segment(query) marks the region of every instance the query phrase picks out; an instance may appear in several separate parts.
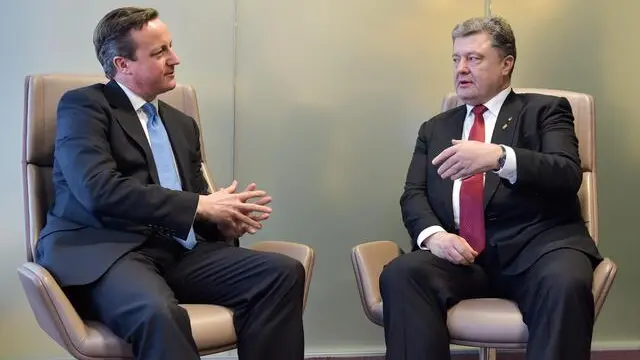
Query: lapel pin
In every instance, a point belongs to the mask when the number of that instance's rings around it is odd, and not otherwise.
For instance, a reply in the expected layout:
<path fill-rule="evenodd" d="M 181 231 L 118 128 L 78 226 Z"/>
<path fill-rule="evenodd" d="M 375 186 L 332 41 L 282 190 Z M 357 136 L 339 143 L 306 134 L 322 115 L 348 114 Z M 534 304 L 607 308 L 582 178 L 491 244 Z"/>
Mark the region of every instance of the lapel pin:
<path fill-rule="evenodd" d="M 512 121 L 512 117 L 510 117 L 507 119 L 507 123 L 506 123 L 502 126 L 502 130 L 505 130 L 508 126 L 511 121 Z"/>

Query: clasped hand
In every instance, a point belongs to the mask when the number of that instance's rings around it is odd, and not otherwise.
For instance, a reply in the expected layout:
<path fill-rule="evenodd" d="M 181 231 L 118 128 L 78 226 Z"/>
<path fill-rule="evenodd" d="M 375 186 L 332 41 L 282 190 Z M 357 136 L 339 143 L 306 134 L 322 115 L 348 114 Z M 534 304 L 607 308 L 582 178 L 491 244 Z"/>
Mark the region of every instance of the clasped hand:
<path fill-rule="evenodd" d="M 247 232 L 252 234 L 263 227 L 261 222 L 269 218 L 272 209 L 266 205 L 270 203 L 272 199 L 264 190 L 256 190 L 256 184 L 251 184 L 246 187 L 244 191 L 236 193 L 237 181 L 234 180 L 232 184 L 228 187 L 220 189 L 212 194 L 200 196 L 198 205 L 197 214 L 202 218 L 215 223 L 226 238 L 235 238 L 241 236 Z M 248 202 L 252 199 L 258 199 L 254 202 Z"/>
<path fill-rule="evenodd" d="M 452 140 L 453 145 L 445 149 L 433 159 L 432 164 L 435 166 L 439 166 L 437 172 L 443 179 L 448 178 L 455 180 L 468 177 L 495 169 L 502 150 L 499 145 L 470 140 Z"/>

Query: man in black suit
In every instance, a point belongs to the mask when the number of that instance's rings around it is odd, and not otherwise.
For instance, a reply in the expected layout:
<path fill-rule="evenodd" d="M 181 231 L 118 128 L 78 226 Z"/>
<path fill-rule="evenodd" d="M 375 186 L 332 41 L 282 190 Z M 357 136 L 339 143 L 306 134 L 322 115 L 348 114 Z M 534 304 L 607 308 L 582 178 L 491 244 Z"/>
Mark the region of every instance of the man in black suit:
<path fill-rule="evenodd" d="M 201 169 L 200 134 L 195 120 L 159 100 L 157 96 L 176 87 L 174 69 L 179 63 L 169 31 L 154 9 L 127 7 L 111 11 L 101 19 L 94 32 L 95 51 L 109 82 L 69 91 L 61 99 L 58 109 L 53 175 L 55 198 L 37 246 L 37 262 L 50 270 L 78 307 L 86 304 L 85 313 L 103 322 L 116 334 L 131 344 L 136 359 L 199 359 L 187 312 L 177 303 L 198 303 L 222 305 L 233 309 L 239 358 L 246 360 L 302 360 L 304 351 L 302 309 L 305 274 L 301 263 L 284 255 L 253 251 L 235 246 L 240 235 L 257 231 L 272 210 L 266 206 L 272 199 L 252 183 L 244 191 L 236 192 L 237 183 L 210 194 Z"/>
<path fill-rule="evenodd" d="M 446 325 L 447 310 L 463 299 L 491 296 L 513 299 L 521 310 L 530 333 L 527 360 L 589 360 L 594 316 L 594 301 L 591 293 L 593 269 L 602 260 L 582 218 L 577 193 L 582 181 L 581 167 L 571 108 L 567 99 L 533 94 L 517 94 L 511 90 L 510 81 L 516 57 L 515 39 L 509 24 L 500 17 L 470 19 L 456 26 L 452 32 L 454 78 L 457 95 L 466 104 L 440 114 L 422 124 L 407 175 L 405 189 L 400 201 L 404 223 L 412 239 L 412 251 L 395 259 L 383 271 L 380 282 L 388 360 L 450 359 L 449 336 Z"/>

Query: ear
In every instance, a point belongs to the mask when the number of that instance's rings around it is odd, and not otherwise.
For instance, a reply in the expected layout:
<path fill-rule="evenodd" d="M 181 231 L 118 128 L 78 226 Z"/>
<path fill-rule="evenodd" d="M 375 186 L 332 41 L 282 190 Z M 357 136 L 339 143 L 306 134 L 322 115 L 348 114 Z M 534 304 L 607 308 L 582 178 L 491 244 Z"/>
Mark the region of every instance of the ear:
<path fill-rule="evenodd" d="M 503 75 L 507 76 L 511 73 L 514 66 L 515 58 L 514 60 L 513 56 L 509 55 L 504 58 L 502 62 L 503 69 L 502 70 Z"/>
<path fill-rule="evenodd" d="M 113 58 L 113 63 L 117 72 L 119 73 L 128 74 L 130 73 L 129 60 L 121 56 L 117 56 Z"/>

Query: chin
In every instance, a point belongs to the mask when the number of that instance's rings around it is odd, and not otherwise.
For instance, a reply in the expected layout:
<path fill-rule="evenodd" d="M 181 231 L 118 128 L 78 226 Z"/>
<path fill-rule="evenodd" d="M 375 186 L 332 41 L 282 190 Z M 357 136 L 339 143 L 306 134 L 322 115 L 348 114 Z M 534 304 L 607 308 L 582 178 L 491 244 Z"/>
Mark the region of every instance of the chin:
<path fill-rule="evenodd" d="M 476 96 L 475 92 L 467 90 L 468 89 L 456 89 L 456 93 L 459 99 L 466 103 L 468 103 L 474 100 L 475 100 Z"/>

